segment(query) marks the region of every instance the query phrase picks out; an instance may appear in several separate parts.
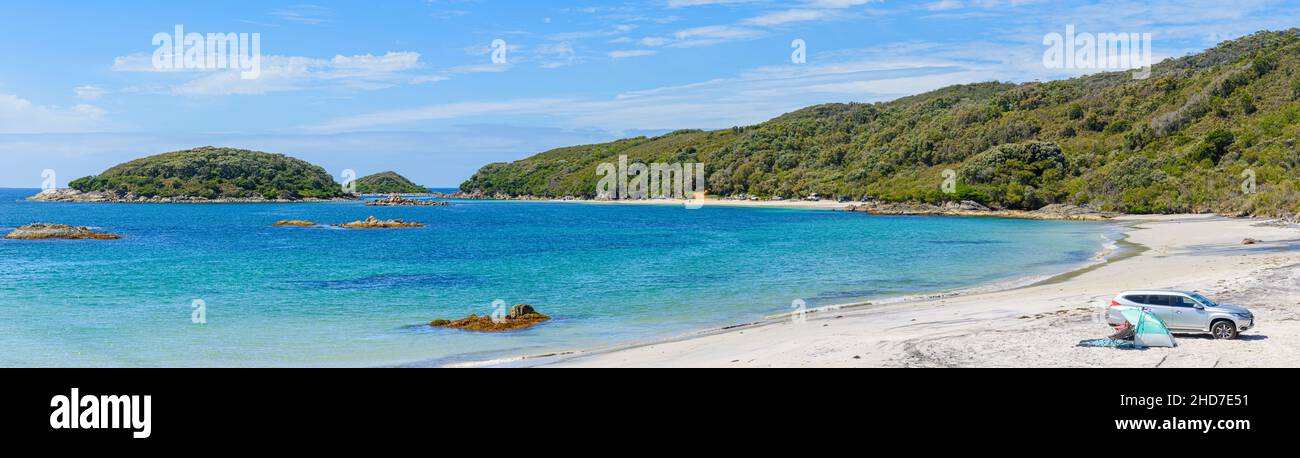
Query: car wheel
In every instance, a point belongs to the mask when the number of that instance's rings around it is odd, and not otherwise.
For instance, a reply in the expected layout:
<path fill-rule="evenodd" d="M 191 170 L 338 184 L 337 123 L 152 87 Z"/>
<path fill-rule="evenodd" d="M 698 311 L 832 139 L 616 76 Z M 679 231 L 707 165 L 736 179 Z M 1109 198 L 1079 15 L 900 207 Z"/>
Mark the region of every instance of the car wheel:
<path fill-rule="evenodd" d="M 1231 321 L 1221 320 L 1212 324 L 1211 329 L 1211 333 L 1215 339 L 1226 340 L 1236 339 L 1238 332 L 1236 326 Z"/>

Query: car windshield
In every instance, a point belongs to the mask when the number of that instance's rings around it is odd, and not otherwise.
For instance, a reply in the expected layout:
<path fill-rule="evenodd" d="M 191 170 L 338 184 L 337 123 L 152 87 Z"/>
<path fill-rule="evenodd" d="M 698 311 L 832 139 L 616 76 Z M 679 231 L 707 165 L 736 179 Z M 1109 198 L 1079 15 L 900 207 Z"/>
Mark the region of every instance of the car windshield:
<path fill-rule="evenodd" d="M 1204 305 L 1210 307 L 1215 307 L 1219 306 L 1216 303 L 1202 295 L 1194 293 L 1190 296 L 1192 297 L 1200 302 Z"/>

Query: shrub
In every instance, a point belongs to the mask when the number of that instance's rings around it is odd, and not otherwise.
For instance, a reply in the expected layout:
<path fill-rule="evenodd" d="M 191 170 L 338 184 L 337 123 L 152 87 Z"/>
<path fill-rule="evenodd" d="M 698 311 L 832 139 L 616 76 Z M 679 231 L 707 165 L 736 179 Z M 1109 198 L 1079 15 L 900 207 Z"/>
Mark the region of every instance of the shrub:
<path fill-rule="evenodd" d="M 1231 132 L 1225 129 L 1219 128 L 1209 133 L 1196 149 L 1193 157 L 1198 160 L 1208 160 L 1216 164 L 1227 152 L 1227 148 L 1235 142 L 1235 137 Z"/>

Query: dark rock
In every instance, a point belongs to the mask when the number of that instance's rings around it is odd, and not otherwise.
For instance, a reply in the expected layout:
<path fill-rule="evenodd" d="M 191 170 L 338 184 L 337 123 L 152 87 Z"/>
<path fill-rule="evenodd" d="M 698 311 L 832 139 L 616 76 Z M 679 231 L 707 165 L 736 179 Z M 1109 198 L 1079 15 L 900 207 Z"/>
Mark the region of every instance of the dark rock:
<path fill-rule="evenodd" d="M 527 315 L 537 314 L 536 310 L 529 304 L 519 304 L 512 307 L 509 312 L 506 318 L 513 319 L 517 319 Z"/>

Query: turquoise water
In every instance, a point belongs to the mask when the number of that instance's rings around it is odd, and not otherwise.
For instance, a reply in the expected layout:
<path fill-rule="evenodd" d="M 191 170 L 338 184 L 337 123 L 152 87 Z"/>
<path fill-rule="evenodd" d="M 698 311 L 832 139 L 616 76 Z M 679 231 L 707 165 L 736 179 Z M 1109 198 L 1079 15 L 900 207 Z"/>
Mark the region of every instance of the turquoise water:
<path fill-rule="evenodd" d="M 366 208 L 359 203 L 211 205 L 58 204 L 17 202 L 38 190 L 0 189 L 0 232 L 38 221 L 97 227 L 126 237 L 117 241 L 0 241 L 0 366 L 370 366 L 443 363 L 606 346 L 680 334 L 696 329 L 753 320 L 790 310 L 791 301 L 804 298 L 810 307 L 917 293 L 942 291 L 1063 271 L 1089 261 L 1114 228 L 1108 224 L 961 218 L 877 217 L 839 212 L 709 207 L 693 211 L 675 207 L 502 202 L 460 202 L 450 207 Z M 433 319 L 492 314 L 492 301 L 529 303 L 556 319 L 536 328 L 503 334 L 476 334 L 421 326 Z M 427 229 L 376 231 L 270 227 L 277 220 L 298 219 L 333 225 L 371 216 L 425 222 Z M 207 325 L 191 323 L 192 301 L 206 302 Z"/>

